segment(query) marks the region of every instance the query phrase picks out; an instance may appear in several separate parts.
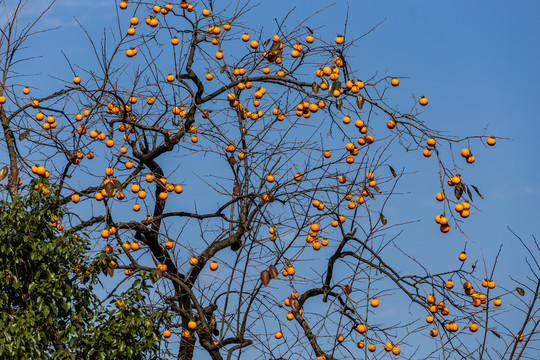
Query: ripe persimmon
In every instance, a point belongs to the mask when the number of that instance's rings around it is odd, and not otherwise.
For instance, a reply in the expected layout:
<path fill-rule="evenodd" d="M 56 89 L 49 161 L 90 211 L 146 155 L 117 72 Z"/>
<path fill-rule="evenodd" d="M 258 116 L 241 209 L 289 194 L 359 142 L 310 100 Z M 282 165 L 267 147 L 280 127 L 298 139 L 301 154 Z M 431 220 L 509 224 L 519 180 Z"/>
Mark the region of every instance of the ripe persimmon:
<path fill-rule="evenodd" d="M 367 330 L 367 329 L 366 325 L 362 324 L 358 324 L 356 327 L 356 329 L 360 334 L 364 334 Z"/>

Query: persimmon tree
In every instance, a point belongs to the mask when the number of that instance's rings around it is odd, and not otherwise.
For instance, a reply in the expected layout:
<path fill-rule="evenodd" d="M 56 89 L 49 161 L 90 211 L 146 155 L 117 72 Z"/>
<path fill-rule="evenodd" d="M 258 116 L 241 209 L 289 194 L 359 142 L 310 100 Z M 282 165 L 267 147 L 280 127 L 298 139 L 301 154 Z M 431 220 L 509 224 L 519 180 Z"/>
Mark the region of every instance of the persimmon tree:
<path fill-rule="evenodd" d="M 140 288 L 139 273 L 153 280 L 151 296 L 121 306 L 163 315 L 163 341 L 159 356 L 175 356 L 179 359 L 206 358 L 315 358 L 319 359 L 380 358 L 386 351 L 407 358 L 516 358 L 534 355 L 537 345 L 539 270 L 537 262 L 530 262 L 531 277 L 516 290 L 505 290 L 493 281 L 495 265 L 483 269 L 491 276 L 479 276 L 475 261 L 462 254 L 442 272 L 434 272 L 395 244 L 400 231 L 406 231 L 408 222 L 395 223 L 384 212 L 401 193 L 400 180 L 408 176 L 405 163 L 410 156 L 431 158 L 426 173 L 439 172 L 433 179 L 440 190 L 435 194 L 416 194 L 440 203 L 440 214 L 433 214 L 442 237 L 463 236 L 462 221 L 469 221 L 480 192 L 467 175 L 467 167 L 476 162 L 472 151 L 485 151 L 497 141 L 487 134 L 449 136 L 445 129 L 434 129 L 421 116 L 428 97 L 414 97 L 405 112 L 392 103 L 392 88 L 400 85 L 400 77 L 382 75 L 367 78 L 349 54 L 364 34 L 336 35 L 309 28 L 308 22 L 278 23 L 273 33 L 250 30 L 244 22 L 250 5 L 242 1 L 228 6 L 216 3 L 121 1 L 118 5 L 118 29 L 100 40 L 83 29 L 97 65 L 92 69 L 67 62 L 74 74 L 53 89 L 32 89 L 21 86 L 17 78 L 28 63 L 21 45 L 34 42 L 36 23 L 18 24 L 24 2 L 10 12 L 1 39 L 2 78 L 0 116 L 3 128 L 5 194 L 17 202 L 20 186 L 35 178 L 47 179 L 33 191 L 49 192 L 68 208 L 51 223 L 60 233 L 79 234 L 92 240 L 84 255 L 93 261 L 114 258 L 102 271 L 104 301 L 116 298 L 123 287 Z M 501 298 L 515 298 L 516 312 L 525 311 L 519 328 L 505 324 Z M 381 315 L 384 302 L 390 302 L 398 315 L 391 317 Z M 538 250 L 522 241 L 534 259 Z"/>

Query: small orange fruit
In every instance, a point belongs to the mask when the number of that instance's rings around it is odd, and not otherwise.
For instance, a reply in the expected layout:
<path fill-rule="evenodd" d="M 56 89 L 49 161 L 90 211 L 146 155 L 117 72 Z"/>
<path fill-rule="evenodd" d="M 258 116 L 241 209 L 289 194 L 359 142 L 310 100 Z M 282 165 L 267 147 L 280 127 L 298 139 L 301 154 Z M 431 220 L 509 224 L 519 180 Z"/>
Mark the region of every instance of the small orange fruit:
<path fill-rule="evenodd" d="M 426 106 L 428 103 L 428 99 L 424 96 L 422 96 L 419 100 L 419 104 L 423 106 Z"/>
<path fill-rule="evenodd" d="M 357 331 L 361 334 L 365 333 L 367 330 L 367 329 L 366 325 L 362 324 L 358 324 L 356 328 Z"/>
<path fill-rule="evenodd" d="M 188 323 L 188 328 L 192 330 L 196 329 L 197 325 L 197 324 L 194 320 L 190 320 Z"/>

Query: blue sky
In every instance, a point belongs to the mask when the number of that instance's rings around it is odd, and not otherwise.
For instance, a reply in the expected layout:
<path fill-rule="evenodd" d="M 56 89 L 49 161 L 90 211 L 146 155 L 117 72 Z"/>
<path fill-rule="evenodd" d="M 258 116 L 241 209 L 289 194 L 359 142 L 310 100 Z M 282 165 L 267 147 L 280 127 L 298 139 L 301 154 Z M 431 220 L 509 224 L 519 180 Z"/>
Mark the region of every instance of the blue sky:
<path fill-rule="evenodd" d="M 292 26 L 314 13 L 305 24 L 327 39 L 343 33 L 346 40 L 365 33 L 384 20 L 376 29 L 361 40 L 351 54 L 355 69 L 366 78 L 382 74 L 403 77 L 400 87 L 391 89 L 390 102 L 405 110 L 413 105 L 412 97 L 427 96 L 430 102 L 422 116 L 435 129 L 448 130 L 454 135 L 494 135 L 501 138 L 493 149 L 476 142 L 471 146 L 477 160 L 473 166 L 463 166 L 471 183 L 477 185 L 486 199 L 473 202 L 478 207 L 463 225 L 469 239 L 453 229 L 448 235 L 441 234 L 432 218 L 441 211 L 434 198 L 437 188 L 437 168 L 434 159 L 424 159 L 420 153 L 411 154 L 397 153 L 392 155 L 391 162 L 413 173 L 400 184 L 401 190 L 409 193 L 392 200 L 385 214 L 390 221 L 419 221 L 407 226 L 398 243 L 405 251 L 416 254 L 421 261 L 443 272 L 449 263 L 456 263 L 458 254 L 466 245 L 469 256 L 481 262 L 484 255 L 489 265 L 501 244 L 504 252 L 496 274 L 510 289 L 514 286 L 506 275 L 520 275 L 525 254 L 507 229 L 509 227 L 528 241 L 537 231 L 540 197 L 540 169 L 538 139 L 540 121 L 536 106 L 540 93 L 540 76 L 538 39 L 540 35 L 540 1 L 464 1 L 444 2 L 394 1 L 350 1 L 346 33 L 343 24 L 347 17 L 345 1 L 262 1 L 252 11 L 246 25 L 253 29 L 263 28 L 263 33 L 269 37 L 276 32 L 275 20 L 295 7 L 288 20 Z M 41 74 L 31 80 L 37 94 L 56 89 L 60 83 L 50 77 L 69 79 L 73 76 L 61 52 L 65 52 L 72 62 L 84 68 L 94 67 L 96 63 L 88 58 L 89 43 L 74 17 L 98 40 L 107 26 L 116 31 L 116 7 L 108 0 L 80 2 L 59 0 L 40 25 L 44 28 L 62 26 L 32 44 L 30 51 L 43 56 L 32 64 L 40 64 Z M 25 18 L 32 18 L 49 1 L 35 1 L 25 14 Z M 454 155 L 462 148 L 456 147 Z"/>

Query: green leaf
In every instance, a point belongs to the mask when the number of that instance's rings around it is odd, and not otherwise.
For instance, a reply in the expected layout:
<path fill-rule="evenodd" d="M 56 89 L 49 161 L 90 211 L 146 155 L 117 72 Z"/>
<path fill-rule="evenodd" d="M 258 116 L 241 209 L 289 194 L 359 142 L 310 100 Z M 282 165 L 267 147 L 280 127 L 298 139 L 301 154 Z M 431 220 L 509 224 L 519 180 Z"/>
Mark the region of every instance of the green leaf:
<path fill-rule="evenodd" d="M 20 134 L 19 137 L 19 141 L 21 141 L 25 139 L 30 133 L 30 131 L 28 130 L 26 130 Z"/>

